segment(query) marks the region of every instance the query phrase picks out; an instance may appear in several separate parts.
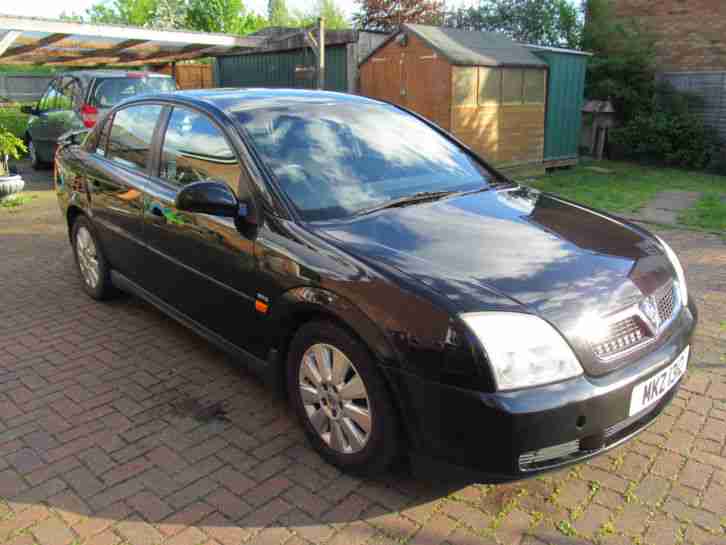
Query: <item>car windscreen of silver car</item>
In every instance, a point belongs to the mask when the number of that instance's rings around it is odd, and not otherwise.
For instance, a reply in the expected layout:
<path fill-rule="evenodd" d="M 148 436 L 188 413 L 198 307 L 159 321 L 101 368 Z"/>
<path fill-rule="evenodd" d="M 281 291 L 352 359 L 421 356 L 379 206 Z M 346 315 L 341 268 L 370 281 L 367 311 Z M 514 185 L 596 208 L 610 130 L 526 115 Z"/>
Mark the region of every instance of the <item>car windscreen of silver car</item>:
<path fill-rule="evenodd" d="M 342 218 L 396 199 L 419 193 L 478 190 L 487 186 L 492 175 L 463 149 L 417 118 L 392 106 L 381 104 L 372 105 L 329 103 L 295 104 L 267 109 L 251 109 L 232 112 L 242 128 L 249 136 L 254 146 L 305 221 L 316 221 Z"/>

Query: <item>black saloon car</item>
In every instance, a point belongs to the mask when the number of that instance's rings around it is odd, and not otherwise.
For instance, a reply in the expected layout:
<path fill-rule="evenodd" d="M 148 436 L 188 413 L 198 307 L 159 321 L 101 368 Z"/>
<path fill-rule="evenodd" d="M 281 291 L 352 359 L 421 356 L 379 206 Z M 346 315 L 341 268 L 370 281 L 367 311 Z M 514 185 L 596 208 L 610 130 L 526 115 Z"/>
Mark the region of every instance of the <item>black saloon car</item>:
<path fill-rule="evenodd" d="M 360 473 L 380 472 L 404 452 L 416 468 L 462 470 L 490 482 L 522 478 L 602 453 L 645 429 L 672 399 L 686 369 L 696 317 L 680 263 L 666 243 L 641 228 L 589 208 L 511 182 L 445 132 L 415 114 L 373 99 L 327 92 L 252 89 L 198 91 L 135 97 L 113 108 L 81 144 L 68 143 L 59 151 L 55 184 L 86 293 L 102 300 L 121 290 L 138 295 L 229 352 L 287 394 L 314 448 L 339 468 Z"/>

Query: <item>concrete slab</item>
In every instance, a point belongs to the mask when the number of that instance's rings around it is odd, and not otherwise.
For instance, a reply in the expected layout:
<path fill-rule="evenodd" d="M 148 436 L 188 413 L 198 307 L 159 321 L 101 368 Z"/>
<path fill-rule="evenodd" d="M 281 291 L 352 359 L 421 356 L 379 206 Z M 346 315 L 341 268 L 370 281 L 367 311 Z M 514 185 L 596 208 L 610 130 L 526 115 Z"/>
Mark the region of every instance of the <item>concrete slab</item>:
<path fill-rule="evenodd" d="M 642 209 L 638 214 L 644 220 L 664 224 L 677 224 L 679 212 L 695 205 L 702 193 L 697 192 L 674 191 L 665 191 L 657 194 L 655 198 Z"/>

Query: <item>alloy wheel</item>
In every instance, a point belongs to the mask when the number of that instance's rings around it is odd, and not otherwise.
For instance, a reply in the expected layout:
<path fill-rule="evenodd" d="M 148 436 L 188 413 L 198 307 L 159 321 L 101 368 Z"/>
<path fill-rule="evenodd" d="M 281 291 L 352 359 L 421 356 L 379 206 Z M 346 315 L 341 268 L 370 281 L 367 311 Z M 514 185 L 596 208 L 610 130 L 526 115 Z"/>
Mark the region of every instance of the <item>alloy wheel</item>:
<path fill-rule="evenodd" d="M 36 150 L 34 144 L 32 140 L 28 143 L 28 151 L 32 166 L 37 164 L 37 159 Z"/>
<path fill-rule="evenodd" d="M 98 284 L 100 277 L 100 271 L 97 250 L 95 242 L 88 229 L 84 226 L 80 226 L 77 231 L 76 238 L 76 252 L 79 265 L 83 278 L 86 283 L 90 288 L 95 289 Z"/>
<path fill-rule="evenodd" d="M 299 391 L 306 414 L 312 426 L 327 446 L 339 453 L 350 454 L 358 452 L 364 448 L 371 434 L 373 420 L 368 393 L 362 378 L 349 358 L 334 346 L 322 343 L 312 345 L 304 354 L 299 369 Z"/>

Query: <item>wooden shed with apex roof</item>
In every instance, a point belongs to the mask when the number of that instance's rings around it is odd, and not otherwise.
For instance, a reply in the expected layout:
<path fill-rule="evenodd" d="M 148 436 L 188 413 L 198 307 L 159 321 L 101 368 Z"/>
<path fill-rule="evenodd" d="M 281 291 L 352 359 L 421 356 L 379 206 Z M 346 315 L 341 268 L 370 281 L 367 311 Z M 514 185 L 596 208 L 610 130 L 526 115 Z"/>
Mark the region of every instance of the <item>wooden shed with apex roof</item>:
<path fill-rule="evenodd" d="M 360 63 L 360 94 L 394 103 L 419 113 L 453 134 L 492 164 L 502 167 L 541 165 L 543 161 L 548 65 L 527 48 L 498 33 L 472 31 L 404 23 L 399 31 L 391 36 Z"/>

